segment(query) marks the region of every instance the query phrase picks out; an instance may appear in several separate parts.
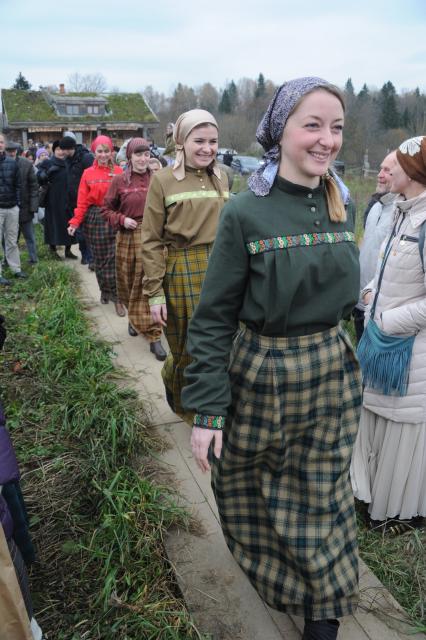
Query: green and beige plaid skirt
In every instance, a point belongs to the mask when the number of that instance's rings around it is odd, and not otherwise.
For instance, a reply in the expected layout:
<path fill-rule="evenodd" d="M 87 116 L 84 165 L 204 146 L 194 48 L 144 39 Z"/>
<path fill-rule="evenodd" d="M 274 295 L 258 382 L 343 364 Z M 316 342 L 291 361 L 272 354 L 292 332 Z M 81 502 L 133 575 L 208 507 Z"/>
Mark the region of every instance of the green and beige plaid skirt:
<path fill-rule="evenodd" d="M 205 276 L 212 245 L 208 244 L 203 244 L 185 249 L 176 249 L 169 247 L 165 274 L 163 285 L 167 303 L 167 326 L 164 330 L 170 349 L 169 353 L 162 370 L 162 375 L 166 390 L 167 399 L 173 411 L 192 426 L 193 414 L 185 411 L 181 404 L 181 391 L 185 384 L 184 371 L 191 360 L 186 350 L 188 328 L 189 322 L 199 301 L 201 289 Z"/>
<path fill-rule="evenodd" d="M 233 402 L 225 429 L 221 458 L 212 460 L 212 483 L 227 544 L 235 558 L 265 602 L 275 609 L 312 619 L 336 618 L 352 613 L 358 602 L 358 560 L 355 510 L 349 475 L 351 454 L 358 426 L 361 392 L 359 368 L 348 337 L 340 326 L 314 335 L 284 338 L 264 337 L 245 328 L 236 339 L 230 368 Z"/>
<path fill-rule="evenodd" d="M 120 228 L 116 237 L 115 263 L 116 269 L 117 295 L 120 301 L 127 309 L 129 322 L 138 333 L 142 335 L 150 342 L 161 340 L 162 327 L 152 321 L 148 298 L 143 293 L 142 281 L 144 274 L 142 262 L 142 243 L 141 239 L 142 225 L 140 221 L 135 230 Z"/>

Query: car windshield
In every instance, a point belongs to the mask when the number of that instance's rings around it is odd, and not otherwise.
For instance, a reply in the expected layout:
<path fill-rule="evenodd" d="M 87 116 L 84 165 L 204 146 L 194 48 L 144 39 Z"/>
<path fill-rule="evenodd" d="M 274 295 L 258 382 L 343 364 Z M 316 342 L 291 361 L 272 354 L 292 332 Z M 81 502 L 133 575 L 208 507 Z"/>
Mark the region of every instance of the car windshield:
<path fill-rule="evenodd" d="M 240 161 L 242 165 L 255 169 L 259 166 L 259 161 L 257 158 L 249 156 L 236 156 L 235 159 Z"/>

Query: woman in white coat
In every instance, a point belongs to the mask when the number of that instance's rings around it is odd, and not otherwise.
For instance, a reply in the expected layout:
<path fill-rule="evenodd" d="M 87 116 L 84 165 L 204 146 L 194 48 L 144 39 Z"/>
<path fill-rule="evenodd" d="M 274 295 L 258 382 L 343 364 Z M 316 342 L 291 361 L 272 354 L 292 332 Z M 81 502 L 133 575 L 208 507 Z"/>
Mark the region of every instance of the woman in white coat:
<path fill-rule="evenodd" d="M 368 306 L 366 319 L 373 331 L 372 342 L 360 343 L 358 352 L 363 371 L 365 388 L 359 431 L 352 458 L 351 477 L 355 496 L 368 504 L 371 526 L 400 533 L 412 527 L 422 526 L 426 515 L 426 292 L 424 235 L 426 224 L 426 136 L 420 136 L 403 142 L 396 153 L 397 162 L 391 172 L 391 192 L 398 194 L 391 234 L 383 243 L 374 280 L 363 290 L 364 300 Z"/>

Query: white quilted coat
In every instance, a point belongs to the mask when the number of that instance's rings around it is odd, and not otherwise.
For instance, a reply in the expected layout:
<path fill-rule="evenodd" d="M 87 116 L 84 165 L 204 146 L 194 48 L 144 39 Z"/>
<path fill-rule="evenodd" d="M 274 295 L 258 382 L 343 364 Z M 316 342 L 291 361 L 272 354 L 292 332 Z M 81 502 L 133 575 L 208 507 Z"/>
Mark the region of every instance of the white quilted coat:
<path fill-rule="evenodd" d="M 363 402 L 366 408 L 387 419 L 398 422 L 420 423 L 426 421 L 426 278 L 422 268 L 418 243 L 403 237 L 418 238 L 420 225 L 426 220 L 426 190 L 421 195 L 410 200 L 396 202 L 395 219 L 398 219 L 396 236 L 385 268 L 375 312 L 375 320 L 380 328 L 386 333 L 399 336 L 416 334 L 410 368 L 408 391 L 406 396 L 386 396 L 369 388 L 365 388 Z M 375 295 L 380 265 L 387 239 L 381 247 L 375 278 L 366 288 L 372 288 Z M 369 317 L 370 306 L 366 313 L 366 323 Z M 426 245 L 424 249 L 426 269 Z"/>

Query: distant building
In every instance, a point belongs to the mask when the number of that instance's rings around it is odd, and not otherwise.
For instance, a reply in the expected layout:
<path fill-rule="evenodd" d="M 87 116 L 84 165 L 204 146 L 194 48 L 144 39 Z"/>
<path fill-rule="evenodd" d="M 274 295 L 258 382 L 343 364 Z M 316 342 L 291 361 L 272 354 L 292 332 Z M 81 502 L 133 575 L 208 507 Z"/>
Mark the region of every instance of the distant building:
<path fill-rule="evenodd" d="M 9 137 L 27 148 L 29 138 L 35 142 L 50 142 L 62 136 L 63 131 L 71 130 L 76 134 L 77 141 L 88 146 L 97 135 L 102 134 L 109 135 L 118 147 L 124 140 L 134 136 L 154 138 L 155 129 L 159 127 L 158 119 L 151 109 L 141 93 L 66 93 L 64 85 L 60 84 L 58 93 L 48 90 L 33 91 L 10 89 L 1 89 L 2 117 L 1 127 Z"/>

